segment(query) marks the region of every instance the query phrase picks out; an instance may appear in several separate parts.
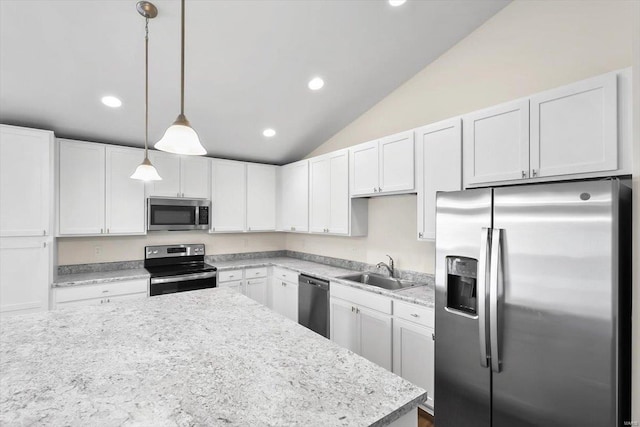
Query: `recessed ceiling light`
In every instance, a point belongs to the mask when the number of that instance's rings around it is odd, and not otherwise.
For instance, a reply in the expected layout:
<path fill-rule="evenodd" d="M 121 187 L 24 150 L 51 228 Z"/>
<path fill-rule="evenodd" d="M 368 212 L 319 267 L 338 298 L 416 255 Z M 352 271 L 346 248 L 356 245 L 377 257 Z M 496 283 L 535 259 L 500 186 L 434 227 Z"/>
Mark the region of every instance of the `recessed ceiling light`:
<path fill-rule="evenodd" d="M 101 100 L 102 103 L 107 106 L 113 108 L 117 108 L 121 106 L 122 105 L 122 101 L 116 97 L 112 96 L 104 96 Z"/>
<path fill-rule="evenodd" d="M 400 6 L 404 4 L 407 1 L 405 0 L 389 0 L 389 4 L 394 7 Z"/>
<path fill-rule="evenodd" d="M 269 138 L 274 136 L 276 135 L 276 131 L 274 129 L 268 128 L 263 131 L 263 134 L 264 136 Z"/>
<path fill-rule="evenodd" d="M 313 90 L 317 90 L 321 89 L 324 85 L 324 83 L 323 79 L 319 77 L 314 77 L 316 78 L 311 79 L 308 84 L 309 89 Z"/>

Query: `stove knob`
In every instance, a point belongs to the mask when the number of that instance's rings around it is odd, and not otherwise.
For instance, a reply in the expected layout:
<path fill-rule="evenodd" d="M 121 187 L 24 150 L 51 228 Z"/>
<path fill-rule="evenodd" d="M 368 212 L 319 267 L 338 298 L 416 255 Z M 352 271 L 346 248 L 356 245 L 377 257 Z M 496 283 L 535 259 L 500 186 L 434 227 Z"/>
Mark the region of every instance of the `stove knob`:
<path fill-rule="evenodd" d="M 153 253 L 153 254 L 157 254 L 158 252 L 158 250 L 154 250 Z"/>

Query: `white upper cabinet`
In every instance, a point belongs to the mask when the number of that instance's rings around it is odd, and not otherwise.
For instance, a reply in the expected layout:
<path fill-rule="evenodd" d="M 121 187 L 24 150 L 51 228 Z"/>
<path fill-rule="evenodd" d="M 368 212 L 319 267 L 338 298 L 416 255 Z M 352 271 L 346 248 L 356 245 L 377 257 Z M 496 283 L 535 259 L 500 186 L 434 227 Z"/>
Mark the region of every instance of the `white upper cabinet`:
<path fill-rule="evenodd" d="M 59 235 L 78 235 L 101 234 L 105 233 L 105 145 L 95 144 L 80 141 L 60 140 L 59 147 Z"/>
<path fill-rule="evenodd" d="M 416 143 L 416 171 L 417 201 L 418 239 L 435 240 L 436 192 L 441 191 L 456 191 L 462 189 L 462 143 L 461 118 L 456 118 L 415 129 Z"/>
<path fill-rule="evenodd" d="M 210 199 L 210 189 L 209 185 L 210 181 L 209 173 L 210 159 L 205 157 L 197 156 L 183 156 L 180 160 L 181 188 L 181 196 L 191 198 L 199 198 Z"/>
<path fill-rule="evenodd" d="M 577 179 L 628 174 L 632 173 L 632 128 L 631 69 L 623 69 L 533 95 L 528 98 L 504 104 L 463 116 L 464 187 L 471 187 L 497 183 L 508 184 L 548 181 L 556 179 Z"/>
<path fill-rule="evenodd" d="M 216 232 L 227 232 L 244 231 L 245 227 L 246 205 L 246 164 L 242 162 L 214 159 L 211 160 L 212 192 L 212 220 L 211 218 L 212 226 L 211 231 Z"/>
<path fill-rule="evenodd" d="M 283 231 L 306 232 L 309 230 L 309 160 L 304 160 L 283 166 L 278 169 L 278 229 Z"/>
<path fill-rule="evenodd" d="M 351 160 L 351 196 L 367 196 L 385 194 L 396 194 L 410 192 L 415 190 L 414 175 L 414 136 L 413 131 L 407 131 L 385 137 L 378 141 L 373 141 L 357 145 L 350 148 Z"/>
<path fill-rule="evenodd" d="M 150 151 L 149 156 L 150 160 L 157 170 L 162 179 L 161 181 L 153 181 L 148 184 L 148 196 L 166 197 L 209 198 L 210 194 L 209 183 L 209 158 L 197 156 L 179 156 L 174 154 L 156 151 Z"/>
<path fill-rule="evenodd" d="M 615 73 L 608 74 L 535 95 L 530 99 L 531 117 L 530 164 L 532 177 L 540 177 L 614 170 L 618 168 L 617 102 L 617 77 Z"/>
<path fill-rule="evenodd" d="M 143 182 L 131 179 L 131 175 L 143 159 L 143 150 L 78 141 L 59 140 L 59 227 L 58 232 L 60 236 L 77 235 L 116 234 L 142 234 L 146 233 L 145 220 L 145 190 Z"/>
<path fill-rule="evenodd" d="M 106 194 L 106 232 L 110 234 L 144 234 L 146 229 L 145 224 L 145 182 L 129 178 L 143 159 L 143 150 L 114 146 L 106 146 L 106 184 L 105 188 Z"/>
<path fill-rule="evenodd" d="M 246 227 L 247 231 L 274 231 L 276 227 L 276 166 L 261 164 L 248 163 L 247 166 L 247 185 L 246 196 L 247 200 L 246 221 Z"/>
<path fill-rule="evenodd" d="M 22 128 L 12 126 L 0 125 L 0 236 L 40 236 L 52 234 L 53 157 L 53 132 Z"/>
<path fill-rule="evenodd" d="M 349 199 L 349 149 L 344 149 L 310 159 L 309 164 L 309 231 L 316 233 L 325 233 L 343 235 L 367 235 L 367 211 L 368 205 L 366 199 L 354 200 Z"/>
<path fill-rule="evenodd" d="M 162 181 L 152 181 L 148 183 L 148 196 L 165 197 L 180 197 L 181 192 L 180 183 L 180 157 L 173 154 L 157 151 L 149 151 L 148 155 L 150 160 L 162 178 Z"/>
<path fill-rule="evenodd" d="M 383 138 L 379 142 L 379 185 L 378 192 L 385 193 L 392 193 L 412 191 L 415 187 L 414 178 L 414 135 L 413 131 L 399 133 Z"/>
<path fill-rule="evenodd" d="M 527 178 L 529 173 L 529 99 L 511 102 L 486 109 L 464 116 L 464 160 L 465 180 L 466 184 L 484 183 Z"/>
<path fill-rule="evenodd" d="M 350 148 L 351 162 L 351 196 L 364 195 L 378 192 L 378 172 L 379 150 L 379 144 L 377 140 L 357 145 Z"/>

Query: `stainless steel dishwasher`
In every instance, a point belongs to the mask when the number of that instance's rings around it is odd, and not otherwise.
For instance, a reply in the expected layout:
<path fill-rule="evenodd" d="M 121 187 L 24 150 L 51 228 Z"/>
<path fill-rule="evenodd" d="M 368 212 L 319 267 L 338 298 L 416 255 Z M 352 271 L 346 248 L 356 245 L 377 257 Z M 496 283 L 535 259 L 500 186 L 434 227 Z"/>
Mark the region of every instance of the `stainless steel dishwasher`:
<path fill-rule="evenodd" d="M 299 274 L 298 304 L 298 323 L 329 339 L 329 282 L 302 274 Z"/>

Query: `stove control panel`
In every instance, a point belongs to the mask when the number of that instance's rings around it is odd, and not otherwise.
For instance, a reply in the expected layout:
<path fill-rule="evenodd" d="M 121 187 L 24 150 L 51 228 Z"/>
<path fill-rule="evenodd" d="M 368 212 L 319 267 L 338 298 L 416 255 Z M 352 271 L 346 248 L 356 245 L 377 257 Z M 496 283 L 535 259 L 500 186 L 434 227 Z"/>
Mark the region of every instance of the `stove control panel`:
<path fill-rule="evenodd" d="M 149 246 L 145 247 L 145 259 L 156 258 L 164 258 L 190 256 L 205 256 L 205 244 L 181 244 L 179 245 L 169 245 Z"/>

